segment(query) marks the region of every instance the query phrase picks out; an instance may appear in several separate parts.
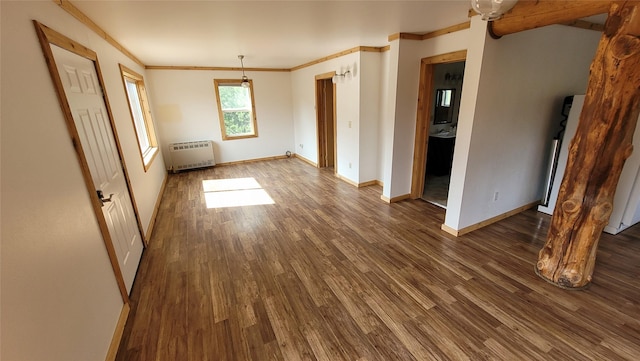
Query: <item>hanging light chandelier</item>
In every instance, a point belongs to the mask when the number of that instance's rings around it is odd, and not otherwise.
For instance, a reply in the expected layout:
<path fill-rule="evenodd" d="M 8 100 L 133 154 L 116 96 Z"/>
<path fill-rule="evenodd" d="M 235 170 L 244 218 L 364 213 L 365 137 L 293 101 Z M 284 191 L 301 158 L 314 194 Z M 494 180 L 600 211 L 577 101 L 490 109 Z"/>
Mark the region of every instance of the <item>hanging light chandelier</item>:
<path fill-rule="evenodd" d="M 242 75 L 241 86 L 245 88 L 248 88 L 250 85 L 248 77 L 245 75 L 243 62 L 244 56 L 245 55 L 238 55 L 239 60 L 240 58 L 242 70 Z"/>

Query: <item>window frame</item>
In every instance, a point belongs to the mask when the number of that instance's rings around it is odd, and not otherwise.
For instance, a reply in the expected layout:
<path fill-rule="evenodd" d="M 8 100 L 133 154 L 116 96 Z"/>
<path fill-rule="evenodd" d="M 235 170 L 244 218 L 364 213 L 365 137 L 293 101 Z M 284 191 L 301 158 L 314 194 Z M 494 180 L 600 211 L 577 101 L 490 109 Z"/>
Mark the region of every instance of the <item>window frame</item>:
<path fill-rule="evenodd" d="M 222 141 L 252 138 L 258 138 L 258 133 L 257 120 L 253 86 L 253 81 L 249 78 L 249 93 L 251 101 L 251 119 L 253 127 L 253 133 L 235 136 L 227 134 L 226 127 L 224 120 L 224 111 L 220 99 L 219 85 L 227 86 L 231 85 L 240 86 L 242 81 L 241 79 L 214 79 L 214 85 L 221 133 Z"/>
<path fill-rule="evenodd" d="M 155 127 L 150 108 L 143 76 L 122 64 L 119 64 L 126 98 L 137 142 L 139 152 L 145 173 L 147 172 L 159 151 L 157 139 L 155 131 Z M 139 106 L 141 111 L 146 132 L 146 140 L 150 146 L 146 149 L 142 149 L 141 138 L 145 136 L 139 132 L 136 123 L 136 119 L 127 88 L 127 80 L 136 84 Z"/>

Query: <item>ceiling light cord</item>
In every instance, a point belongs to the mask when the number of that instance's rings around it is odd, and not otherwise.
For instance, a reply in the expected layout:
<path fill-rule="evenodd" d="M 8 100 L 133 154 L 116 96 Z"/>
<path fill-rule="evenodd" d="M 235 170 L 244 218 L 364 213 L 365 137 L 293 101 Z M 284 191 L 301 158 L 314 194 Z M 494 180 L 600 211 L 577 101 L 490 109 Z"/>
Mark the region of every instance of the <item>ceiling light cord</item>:
<path fill-rule="evenodd" d="M 238 59 L 239 58 L 241 62 L 242 74 L 241 86 L 247 88 L 250 86 L 250 83 L 248 78 L 245 74 L 243 61 L 244 57 L 244 55 L 238 55 Z"/>

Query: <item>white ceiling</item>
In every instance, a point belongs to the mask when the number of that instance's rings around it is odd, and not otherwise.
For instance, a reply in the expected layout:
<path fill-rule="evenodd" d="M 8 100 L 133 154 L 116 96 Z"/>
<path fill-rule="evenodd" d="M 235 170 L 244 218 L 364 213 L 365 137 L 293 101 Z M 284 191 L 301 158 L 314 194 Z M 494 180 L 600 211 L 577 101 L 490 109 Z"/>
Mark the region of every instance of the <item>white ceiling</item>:
<path fill-rule="evenodd" d="M 308 1 L 304 0 L 286 1 L 163 1 L 155 0 L 141 1 L 93 0 L 89 1 L 71 0 L 73 4 L 146 65 L 167 65 L 239 67 L 238 55 L 243 53 L 245 67 L 290 68 L 357 46 L 388 46 L 388 35 L 400 32 L 425 33 L 468 21 L 469 0 L 385 1 Z"/>

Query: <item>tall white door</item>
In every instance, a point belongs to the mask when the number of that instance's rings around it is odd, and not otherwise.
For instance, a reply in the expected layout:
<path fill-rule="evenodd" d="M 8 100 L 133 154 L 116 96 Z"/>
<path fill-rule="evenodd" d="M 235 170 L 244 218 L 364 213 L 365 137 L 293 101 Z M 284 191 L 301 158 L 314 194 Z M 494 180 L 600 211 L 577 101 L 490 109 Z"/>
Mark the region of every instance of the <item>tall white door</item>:
<path fill-rule="evenodd" d="M 121 162 L 110 123 L 109 116 L 99 83 L 94 62 L 52 44 L 51 46 L 57 67 L 79 136 L 81 144 L 96 189 L 96 195 L 101 194 L 103 201 L 102 209 L 123 276 L 128 293 L 130 293 L 143 249 L 141 235 L 137 225 Z"/>

